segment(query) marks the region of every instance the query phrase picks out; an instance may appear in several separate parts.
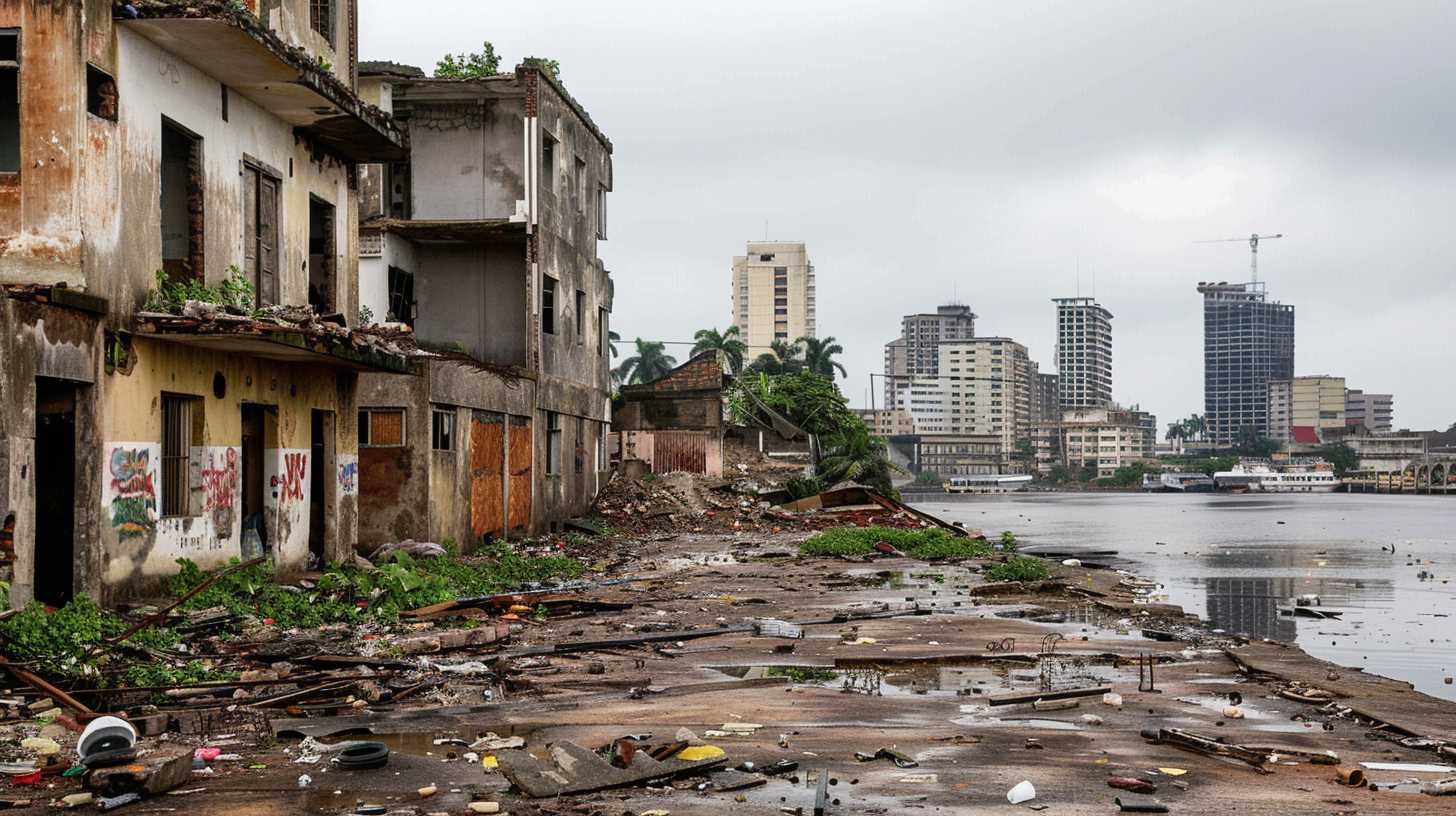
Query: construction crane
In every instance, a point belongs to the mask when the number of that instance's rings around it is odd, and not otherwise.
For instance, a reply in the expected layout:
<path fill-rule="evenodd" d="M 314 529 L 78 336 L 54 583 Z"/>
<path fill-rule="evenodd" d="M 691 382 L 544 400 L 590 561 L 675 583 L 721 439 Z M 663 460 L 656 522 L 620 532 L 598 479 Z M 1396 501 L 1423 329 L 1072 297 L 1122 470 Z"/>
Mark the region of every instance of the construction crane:
<path fill-rule="evenodd" d="M 1256 284 L 1258 280 L 1257 269 L 1258 250 L 1260 241 L 1280 238 L 1284 237 L 1282 233 L 1269 235 L 1252 234 L 1247 238 L 1216 239 L 1196 242 L 1197 243 L 1238 242 L 1247 241 L 1251 251 L 1251 278 Z"/>

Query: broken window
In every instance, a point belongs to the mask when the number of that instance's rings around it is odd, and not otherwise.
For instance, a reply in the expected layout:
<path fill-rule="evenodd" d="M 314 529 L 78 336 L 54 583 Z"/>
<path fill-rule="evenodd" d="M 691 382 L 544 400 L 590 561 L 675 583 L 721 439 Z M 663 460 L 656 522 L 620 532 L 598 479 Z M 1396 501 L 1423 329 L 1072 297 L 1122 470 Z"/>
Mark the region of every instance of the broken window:
<path fill-rule="evenodd" d="M 336 261 L 335 242 L 335 207 L 330 203 L 311 197 L 309 207 L 308 302 L 322 314 L 334 312 L 336 291 L 335 266 Z"/>
<path fill-rule="evenodd" d="M 576 199 L 576 208 L 579 213 L 584 213 L 586 208 L 587 192 L 587 181 L 586 162 L 578 156 L 574 161 L 573 168 L 573 180 Z"/>
<path fill-rule="evenodd" d="M 278 209 L 280 180 L 255 165 L 244 165 L 244 275 L 254 285 L 256 306 L 278 304 Z"/>
<path fill-rule="evenodd" d="M 411 165 L 407 160 L 403 162 L 393 162 L 388 165 L 387 181 L 389 193 L 388 215 L 393 218 L 410 219 L 410 177 Z"/>
<path fill-rule="evenodd" d="M 605 308 L 598 308 L 597 351 L 599 355 L 606 355 L 610 343 L 608 313 Z"/>
<path fill-rule="evenodd" d="M 13 29 L 0 31 L 0 173 L 18 173 L 20 169 L 20 31 Z"/>
<path fill-rule="evenodd" d="M 404 411 L 400 409 L 362 409 L 359 413 L 358 445 L 370 447 L 398 447 L 404 445 Z"/>
<path fill-rule="evenodd" d="M 188 396 L 162 395 L 162 489 L 161 494 L 162 516 L 181 516 L 189 514 L 189 458 L 194 435 L 195 425 L 201 418 L 197 411 L 201 399 Z"/>
<path fill-rule="evenodd" d="M 541 313 L 543 334 L 555 334 L 555 292 L 556 280 L 548 275 L 543 275 Z"/>
<path fill-rule="evenodd" d="M 557 142 L 550 134 L 543 133 L 541 163 L 542 179 L 547 189 L 554 193 L 555 189 L 555 179 L 556 167 L 555 150 Z"/>
<path fill-rule="evenodd" d="M 548 475 L 558 475 L 561 471 L 561 453 L 562 439 L 561 416 L 555 412 L 546 412 L 547 424 L 547 454 L 546 471 Z"/>
<path fill-rule="evenodd" d="M 576 417 L 576 422 L 574 446 L 574 473 L 579 474 L 584 473 L 585 461 L 586 431 L 586 425 L 584 417 Z"/>
<path fill-rule="evenodd" d="M 577 342 L 580 345 L 584 344 L 585 328 L 585 292 L 581 290 L 576 290 L 574 303 L 575 307 L 575 312 L 574 316 Z"/>
<path fill-rule="evenodd" d="M 599 186 L 597 191 L 596 212 L 596 232 L 597 238 L 605 240 L 607 237 L 606 195 L 607 191 L 605 186 Z"/>
<path fill-rule="evenodd" d="M 202 162 L 202 139 L 164 117 L 162 125 L 162 137 L 160 171 L 160 190 L 162 265 L 167 277 L 174 281 L 203 280 L 204 194 Z"/>
<path fill-rule="evenodd" d="M 88 113 L 109 121 L 116 121 L 118 113 L 118 96 L 117 85 L 112 77 L 95 66 L 87 63 L 87 107 Z"/>
<path fill-rule="evenodd" d="M 432 411 L 432 449 L 438 451 L 454 451 L 455 426 L 456 414 L 454 408 L 437 408 Z"/>
<path fill-rule="evenodd" d="M 389 303 L 387 320 L 401 322 L 412 326 L 417 316 L 417 304 L 414 292 L 414 274 L 390 265 L 388 269 Z"/>
<path fill-rule="evenodd" d="M 310 0 L 309 4 L 310 10 L 310 22 L 311 28 L 327 40 L 332 47 L 334 39 L 335 13 L 333 0 Z"/>

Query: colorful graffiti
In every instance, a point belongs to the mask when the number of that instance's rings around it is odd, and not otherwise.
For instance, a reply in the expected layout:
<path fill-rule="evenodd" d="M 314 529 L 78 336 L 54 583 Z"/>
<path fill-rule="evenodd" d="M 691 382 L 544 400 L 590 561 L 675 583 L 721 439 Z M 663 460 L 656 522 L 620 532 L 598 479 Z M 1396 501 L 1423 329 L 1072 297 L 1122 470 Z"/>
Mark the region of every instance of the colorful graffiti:
<path fill-rule="evenodd" d="M 119 447 L 112 451 L 109 465 L 111 477 L 110 488 L 113 496 L 110 502 L 111 520 L 112 525 L 123 539 L 144 536 L 153 528 L 157 505 L 153 476 L 150 465 L 150 450 Z"/>
<path fill-rule="evenodd" d="M 304 497 L 304 488 L 307 475 L 307 454 L 294 452 L 284 454 L 284 472 L 280 486 L 279 504 L 291 501 L 301 501 Z"/>
<path fill-rule="evenodd" d="M 200 472 L 204 498 L 203 512 L 212 515 L 214 529 L 218 537 L 227 539 L 231 535 L 238 488 L 238 462 L 239 454 L 237 449 L 229 447 L 222 451 L 208 450 L 205 455 L 206 461 Z"/>
<path fill-rule="evenodd" d="M 338 469 L 338 485 L 341 496 L 355 495 L 358 490 L 358 461 L 340 462 Z"/>

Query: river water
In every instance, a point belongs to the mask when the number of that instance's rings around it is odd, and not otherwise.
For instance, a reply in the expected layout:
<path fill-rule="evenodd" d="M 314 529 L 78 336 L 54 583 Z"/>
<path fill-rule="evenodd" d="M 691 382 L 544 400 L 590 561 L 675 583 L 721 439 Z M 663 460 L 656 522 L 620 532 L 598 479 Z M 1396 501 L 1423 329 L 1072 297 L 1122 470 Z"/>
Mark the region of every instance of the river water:
<path fill-rule="evenodd" d="M 1097 558 L 1161 583 L 1168 600 L 1230 632 L 1295 642 L 1314 656 L 1409 682 L 1425 693 L 1456 701 L 1456 686 L 1443 682 L 1456 673 L 1456 500 L 1447 497 L 1343 494 L 1287 495 L 1026 493 L 997 496 L 938 496 L 915 500 L 917 507 L 994 535 L 1012 529 L 1025 550 L 1081 551 L 1116 550 L 1116 558 Z M 1303 593 L 1319 595 L 1324 609 L 1345 610 L 1338 621 L 1283 616 L 1278 610 Z"/>

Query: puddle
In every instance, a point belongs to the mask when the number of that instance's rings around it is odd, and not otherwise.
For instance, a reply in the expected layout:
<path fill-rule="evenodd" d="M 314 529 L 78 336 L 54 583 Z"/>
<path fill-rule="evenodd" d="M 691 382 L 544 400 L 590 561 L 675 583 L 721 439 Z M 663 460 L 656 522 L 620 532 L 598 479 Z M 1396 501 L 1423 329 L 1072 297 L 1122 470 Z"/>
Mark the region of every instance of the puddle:
<path fill-rule="evenodd" d="M 887 672 L 883 679 L 885 693 L 922 694 L 933 692 L 942 692 L 958 694 L 993 694 L 1010 690 L 1007 670 L 988 666 L 926 666 Z"/>
<path fill-rule="evenodd" d="M 970 727 L 999 728 L 1024 728 L 1063 731 L 1080 731 L 1084 729 L 1078 724 L 1068 721 L 1045 718 L 991 718 L 979 716 L 968 716 L 950 719 L 951 724 Z"/>
<path fill-rule="evenodd" d="M 1221 716 L 1225 708 L 1231 704 L 1229 698 L 1223 695 L 1209 696 L 1173 698 L 1178 702 L 1197 706 L 1215 713 Z M 1269 719 L 1269 714 L 1250 704 L 1246 700 L 1237 707 L 1242 711 L 1246 720 L 1260 720 Z"/>

